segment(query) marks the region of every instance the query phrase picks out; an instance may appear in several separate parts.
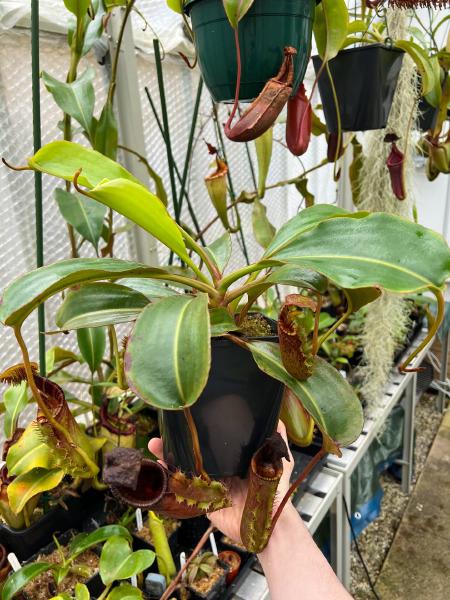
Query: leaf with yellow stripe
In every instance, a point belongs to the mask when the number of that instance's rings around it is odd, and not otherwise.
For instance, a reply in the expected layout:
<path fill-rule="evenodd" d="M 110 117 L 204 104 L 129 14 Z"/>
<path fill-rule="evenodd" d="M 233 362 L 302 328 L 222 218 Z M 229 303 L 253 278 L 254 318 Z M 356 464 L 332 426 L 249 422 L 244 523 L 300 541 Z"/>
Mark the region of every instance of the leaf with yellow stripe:
<path fill-rule="evenodd" d="M 14 479 L 8 486 L 7 490 L 9 502 L 12 510 L 17 514 L 21 512 L 29 500 L 41 493 L 55 489 L 61 482 L 64 476 L 64 470 L 56 468 L 49 470 L 39 467 L 21 475 Z"/>
<path fill-rule="evenodd" d="M 204 293 L 195 297 L 189 296 L 176 296 L 163 299 L 146 307 L 138 319 L 128 343 L 125 358 L 125 370 L 129 387 L 143 400 L 154 407 L 167 410 L 180 410 L 195 403 L 206 385 L 210 367 L 211 354 L 210 341 L 211 330 L 208 309 L 208 299 Z"/>

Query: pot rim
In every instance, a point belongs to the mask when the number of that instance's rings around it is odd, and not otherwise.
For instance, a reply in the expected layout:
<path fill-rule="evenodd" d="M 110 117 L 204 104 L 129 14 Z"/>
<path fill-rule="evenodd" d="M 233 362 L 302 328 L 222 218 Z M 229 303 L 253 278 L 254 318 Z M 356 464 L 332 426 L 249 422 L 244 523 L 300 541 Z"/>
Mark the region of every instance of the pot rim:
<path fill-rule="evenodd" d="M 405 54 L 404 50 L 382 43 L 378 42 L 371 44 L 367 44 L 363 46 L 359 46 L 351 48 L 347 48 L 339 51 L 337 55 L 329 62 L 331 62 L 336 59 L 339 55 L 372 50 L 376 48 L 380 48 L 385 50 L 394 52 L 400 54 Z M 314 60 L 320 60 L 322 63 L 322 58 L 318 55 L 315 55 L 311 58 Z"/>
<path fill-rule="evenodd" d="M 197 3 L 203 1 L 201 0 L 188 0 L 184 7 L 183 6 L 183 11 L 188 17 L 189 15 L 193 5 Z M 316 1 L 316 5 L 320 3 L 323 0 L 314 0 Z"/>

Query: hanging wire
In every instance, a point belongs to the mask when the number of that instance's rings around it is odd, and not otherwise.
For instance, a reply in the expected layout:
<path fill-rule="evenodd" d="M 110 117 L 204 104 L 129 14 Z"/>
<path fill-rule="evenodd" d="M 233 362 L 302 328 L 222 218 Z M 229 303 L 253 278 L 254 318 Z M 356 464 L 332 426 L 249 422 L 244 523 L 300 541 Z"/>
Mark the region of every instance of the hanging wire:
<path fill-rule="evenodd" d="M 39 0 L 31 0 L 31 48 L 32 70 L 32 93 L 33 115 L 33 136 L 34 154 L 41 148 L 41 121 L 40 98 L 40 76 L 39 43 Z M 44 265 L 43 218 L 42 185 L 42 173 L 34 171 L 35 195 L 35 220 L 36 242 L 36 264 L 38 268 Z M 38 308 L 38 329 L 39 351 L 39 360 L 40 374 L 44 377 L 46 373 L 45 354 L 45 309 L 43 303 Z"/>

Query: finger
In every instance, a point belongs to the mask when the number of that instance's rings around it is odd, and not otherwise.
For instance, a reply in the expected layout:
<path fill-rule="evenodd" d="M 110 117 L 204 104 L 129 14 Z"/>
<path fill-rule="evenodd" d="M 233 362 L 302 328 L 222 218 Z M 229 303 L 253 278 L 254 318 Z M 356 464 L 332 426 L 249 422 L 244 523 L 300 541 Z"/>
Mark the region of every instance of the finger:
<path fill-rule="evenodd" d="M 163 443 L 161 438 L 151 438 L 148 444 L 149 451 L 153 454 L 159 459 L 163 459 Z"/>

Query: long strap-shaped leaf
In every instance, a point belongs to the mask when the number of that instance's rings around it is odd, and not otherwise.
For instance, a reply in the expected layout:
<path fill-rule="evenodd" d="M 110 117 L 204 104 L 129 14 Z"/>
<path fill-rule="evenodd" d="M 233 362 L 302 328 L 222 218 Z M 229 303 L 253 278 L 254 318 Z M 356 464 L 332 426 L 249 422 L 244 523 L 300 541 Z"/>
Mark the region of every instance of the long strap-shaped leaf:
<path fill-rule="evenodd" d="M 293 264 L 318 271 L 343 288 L 356 288 L 378 286 L 395 293 L 409 293 L 433 287 L 441 289 L 445 281 L 450 275 L 450 251 L 442 236 L 422 226 L 393 215 L 376 213 L 360 219 L 340 218 L 327 220 L 292 240 L 290 244 L 271 255 L 271 259 Z"/>
<path fill-rule="evenodd" d="M 154 268 L 133 262 L 109 258 L 107 259 L 71 259 L 45 266 L 21 276 L 10 285 L 4 293 L 0 307 L 0 321 L 9 326 L 20 326 L 28 315 L 40 304 L 53 295 L 77 284 L 105 280 L 115 280 L 128 277 L 152 278 L 172 281 L 172 274 L 162 269 Z M 184 278 L 176 277 L 175 279 L 179 280 Z"/>
<path fill-rule="evenodd" d="M 146 402 L 157 408 L 169 410 L 179 410 L 190 406 L 197 400 L 206 384 L 209 372 L 211 359 L 210 340 L 210 323 L 207 296 L 202 294 L 196 297 L 182 296 L 166 298 L 146 307 L 138 319 L 128 343 L 125 358 L 126 377 L 131 389 Z"/>
<path fill-rule="evenodd" d="M 259 368 L 266 373 L 285 384 L 301 401 L 305 409 L 312 417 L 324 436 L 328 451 L 339 453 L 339 447 L 345 446 L 353 442 L 360 434 L 363 424 L 363 414 L 361 404 L 355 392 L 337 370 L 322 359 L 316 357 L 313 375 L 305 381 L 300 381 L 291 376 L 286 370 L 283 365 L 278 344 L 267 342 L 251 342 L 248 346 Z"/>

